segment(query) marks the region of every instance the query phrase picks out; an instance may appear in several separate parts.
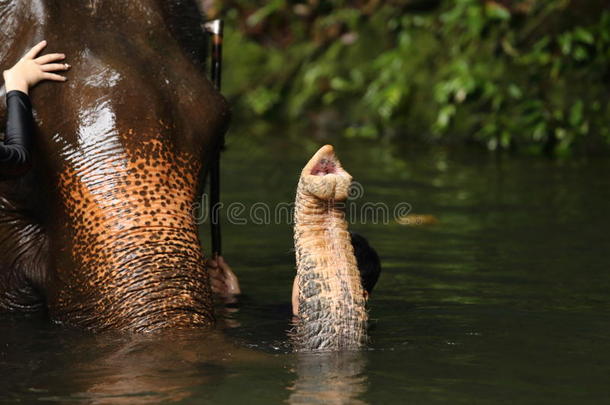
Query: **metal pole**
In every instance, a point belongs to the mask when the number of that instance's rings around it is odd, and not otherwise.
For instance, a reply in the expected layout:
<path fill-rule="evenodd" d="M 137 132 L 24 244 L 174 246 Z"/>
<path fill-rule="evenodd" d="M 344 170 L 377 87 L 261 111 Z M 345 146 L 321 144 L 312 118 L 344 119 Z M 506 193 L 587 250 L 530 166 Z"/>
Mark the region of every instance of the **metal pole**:
<path fill-rule="evenodd" d="M 208 22 L 204 25 L 206 32 L 210 33 L 212 38 L 211 74 L 211 78 L 219 92 L 221 90 L 222 57 L 223 27 L 223 22 L 219 18 Z"/>
<path fill-rule="evenodd" d="M 224 133 L 223 133 L 213 153 L 213 161 L 210 170 L 210 193 L 209 206 L 211 230 L 212 250 L 213 257 L 220 256 L 222 251 L 220 220 L 220 153 L 224 146 Z M 218 91 L 221 91 L 222 53 L 223 31 L 223 22 L 219 18 L 205 23 L 204 27 L 206 31 L 211 34 L 212 41 L 211 60 L 211 78 Z"/>

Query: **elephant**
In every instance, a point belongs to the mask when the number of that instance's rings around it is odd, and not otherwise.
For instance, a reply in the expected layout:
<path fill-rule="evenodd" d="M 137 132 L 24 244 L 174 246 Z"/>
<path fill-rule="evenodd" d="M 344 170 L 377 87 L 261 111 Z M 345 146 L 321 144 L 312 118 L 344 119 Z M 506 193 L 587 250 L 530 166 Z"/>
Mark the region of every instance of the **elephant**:
<path fill-rule="evenodd" d="M 53 322 L 85 330 L 145 332 L 211 326 L 214 322 L 212 297 L 196 221 L 191 211 L 202 192 L 202 186 L 210 161 L 231 118 L 228 103 L 204 75 L 205 36 L 200 26 L 202 18 L 195 1 L 181 0 L 10 0 L 0 2 L 0 57 L 4 70 L 15 63 L 32 45 L 45 38 L 49 42 L 49 52 L 64 50 L 72 67 L 65 84 L 43 83 L 30 91 L 37 126 L 32 142 L 32 168 L 22 177 L 0 181 L 0 311 L 27 312 L 46 312 Z"/>

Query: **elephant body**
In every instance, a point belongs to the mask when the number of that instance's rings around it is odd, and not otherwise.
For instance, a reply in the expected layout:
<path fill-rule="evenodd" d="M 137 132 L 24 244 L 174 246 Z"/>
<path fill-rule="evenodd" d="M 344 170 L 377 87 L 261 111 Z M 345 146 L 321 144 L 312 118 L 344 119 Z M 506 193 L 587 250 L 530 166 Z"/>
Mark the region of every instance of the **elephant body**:
<path fill-rule="evenodd" d="M 0 3 L 0 58 L 4 70 L 16 62 L 23 53 L 41 39 L 47 39 L 54 52 L 65 52 L 72 67 L 66 84 L 43 83 L 31 91 L 37 130 L 33 140 L 33 167 L 24 178 L 0 182 L 0 310 L 36 311 L 47 310 L 51 318 L 59 323 L 94 330 L 150 331 L 213 324 L 211 292 L 192 208 L 200 195 L 202 180 L 219 139 L 228 124 L 229 112 L 226 102 L 205 77 L 202 63 L 205 37 L 200 27 L 201 17 L 194 2 L 175 0 L 132 0 L 128 2 L 109 0 L 15 0 Z"/>

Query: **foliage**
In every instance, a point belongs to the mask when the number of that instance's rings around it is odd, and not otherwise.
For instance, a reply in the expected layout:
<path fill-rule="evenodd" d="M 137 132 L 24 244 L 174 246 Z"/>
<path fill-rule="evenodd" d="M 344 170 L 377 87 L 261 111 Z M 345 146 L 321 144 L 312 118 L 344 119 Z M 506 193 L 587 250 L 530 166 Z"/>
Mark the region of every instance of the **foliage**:
<path fill-rule="evenodd" d="M 575 151 L 607 150 L 610 143 L 609 103 L 610 77 L 610 11 L 604 1 L 534 0 L 510 1 L 455 0 L 451 1 L 413 0 L 325 0 L 257 2 L 235 0 L 224 2 L 216 12 L 227 18 L 225 90 L 238 110 L 237 117 L 251 116 L 313 123 L 349 137 L 392 137 L 448 143 L 476 142 L 490 149 L 512 149 L 524 152 L 565 154 Z"/>

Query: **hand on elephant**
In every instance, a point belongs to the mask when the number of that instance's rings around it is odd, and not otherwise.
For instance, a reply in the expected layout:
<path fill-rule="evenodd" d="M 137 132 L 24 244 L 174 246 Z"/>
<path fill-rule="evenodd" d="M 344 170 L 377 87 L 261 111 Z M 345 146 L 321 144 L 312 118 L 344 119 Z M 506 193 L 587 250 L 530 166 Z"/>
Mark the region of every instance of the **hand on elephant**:
<path fill-rule="evenodd" d="M 29 51 L 11 68 L 3 72 L 6 87 L 6 91 L 17 90 L 27 94 L 29 89 L 41 81 L 46 80 L 57 81 L 62 82 L 67 80 L 66 77 L 51 72 L 64 71 L 69 69 L 70 65 L 66 63 L 56 63 L 65 59 L 65 54 L 57 53 L 48 54 L 38 57 L 37 56 L 47 45 L 47 41 L 41 41 Z"/>
<path fill-rule="evenodd" d="M 218 256 L 215 260 L 211 259 L 207 261 L 207 266 L 209 273 L 212 290 L 214 293 L 222 296 L 237 295 L 241 293 L 237 276 L 234 273 L 228 264 L 227 264 L 222 256 Z"/>

